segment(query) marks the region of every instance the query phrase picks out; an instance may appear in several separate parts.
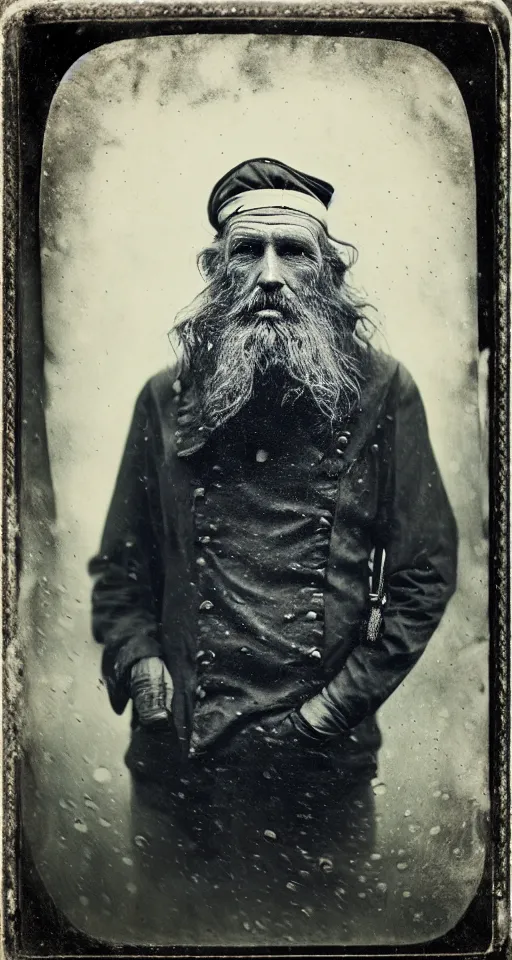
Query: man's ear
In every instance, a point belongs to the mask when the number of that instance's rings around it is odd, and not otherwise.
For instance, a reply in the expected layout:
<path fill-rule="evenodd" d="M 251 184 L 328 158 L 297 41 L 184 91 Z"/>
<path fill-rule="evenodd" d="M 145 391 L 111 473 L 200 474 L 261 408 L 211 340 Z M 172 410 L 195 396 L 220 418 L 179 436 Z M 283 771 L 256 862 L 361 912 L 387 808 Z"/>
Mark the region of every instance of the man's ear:
<path fill-rule="evenodd" d="M 202 251 L 199 255 L 197 261 L 198 267 L 204 280 L 211 281 L 218 270 L 221 259 L 223 248 L 220 238 L 215 240 L 213 244 Z"/>

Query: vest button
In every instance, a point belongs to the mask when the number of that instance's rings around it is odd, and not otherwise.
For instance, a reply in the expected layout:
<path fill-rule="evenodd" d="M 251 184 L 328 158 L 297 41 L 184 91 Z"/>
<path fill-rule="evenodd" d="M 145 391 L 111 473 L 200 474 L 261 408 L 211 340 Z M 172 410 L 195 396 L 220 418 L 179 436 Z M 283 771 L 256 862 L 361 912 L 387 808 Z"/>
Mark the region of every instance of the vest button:
<path fill-rule="evenodd" d="M 379 445 L 377 443 L 373 443 L 375 444 L 372 444 L 371 449 L 372 453 L 377 453 L 379 449 Z"/>
<path fill-rule="evenodd" d="M 206 565 L 206 560 L 202 557 L 200 557 L 196 559 L 196 564 L 201 567 L 207 566 Z"/>
<path fill-rule="evenodd" d="M 305 619 L 309 621 L 313 621 L 317 619 L 317 613 L 313 611 L 308 611 L 306 614 Z"/>

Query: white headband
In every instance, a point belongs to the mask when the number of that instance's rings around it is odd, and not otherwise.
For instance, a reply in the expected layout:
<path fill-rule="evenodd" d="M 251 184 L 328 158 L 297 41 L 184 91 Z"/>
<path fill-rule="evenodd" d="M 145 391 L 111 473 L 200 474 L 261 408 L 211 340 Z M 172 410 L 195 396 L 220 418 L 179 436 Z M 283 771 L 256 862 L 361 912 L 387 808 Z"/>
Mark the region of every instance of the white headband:
<path fill-rule="evenodd" d="M 228 200 L 220 209 L 216 217 L 220 226 L 231 216 L 253 210 L 272 207 L 289 209 L 308 214 L 316 219 L 327 229 L 327 210 L 320 200 L 303 192 L 287 189 L 255 189 L 240 194 Z"/>

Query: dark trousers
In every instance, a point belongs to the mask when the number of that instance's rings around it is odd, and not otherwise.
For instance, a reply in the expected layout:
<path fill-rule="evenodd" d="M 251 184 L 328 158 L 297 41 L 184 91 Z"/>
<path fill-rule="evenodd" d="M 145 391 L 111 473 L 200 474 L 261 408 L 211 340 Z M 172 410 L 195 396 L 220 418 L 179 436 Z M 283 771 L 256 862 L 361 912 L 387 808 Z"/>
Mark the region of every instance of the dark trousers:
<path fill-rule="evenodd" d="M 141 755 L 146 758 L 138 769 L 133 750 L 127 761 L 132 768 L 132 835 L 142 884 L 138 894 L 147 891 L 144 904 L 139 897 L 138 910 L 143 915 L 148 941 L 169 929 L 170 942 L 202 944 L 343 942 L 343 925 L 351 921 L 355 906 L 360 914 L 365 902 L 361 876 L 372 851 L 375 831 L 373 794 L 369 781 L 375 770 L 341 771 L 331 764 L 328 756 L 309 751 L 300 756 L 283 749 L 275 752 L 245 754 L 243 761 L 223 753 L 191 761 L 162 763 L 166 745 L 165 736 L 156 735 Z"/>

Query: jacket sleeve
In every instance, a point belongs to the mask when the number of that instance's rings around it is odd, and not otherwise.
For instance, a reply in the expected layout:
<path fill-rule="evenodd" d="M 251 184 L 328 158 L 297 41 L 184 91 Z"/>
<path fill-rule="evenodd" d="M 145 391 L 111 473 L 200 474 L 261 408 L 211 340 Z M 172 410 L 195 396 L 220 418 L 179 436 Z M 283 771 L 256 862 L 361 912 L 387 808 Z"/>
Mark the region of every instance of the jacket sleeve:
<path fill-rule="evenodd" d="M 430 443 L 426 418 L 419 391 L 408 372 L 399 364 L 394 423 L 394 477 L 390 498 L 388 520 L 385 531 L 387 604 L 384 609 L 384 622 L 380 637 L 373 643 L 363 643 L 352 651 L 339 674 L 327 685 L 326 692 L 339 713 L 340 726 L 349 729 L 377 710 L 399 685 L 419 659 L 441 619 L 447 604 L 455 589 L 457 560 L 457 530 L 455 521 Z"/>
<path fill-rule="evenodd" d="M 155 441 L 154 431 L 149 427 L 148 392 L 147 386 L 138 397 L 107 517 L 99 553 L 89 562 L 89 571 L 94 579 L 92 598 L 92 630 L 96 641 L 103 645 L 102 672 L 113 709 L 119 714 L 123 712 L 129 698 L 129 671 L 134 663 L 145 656 L 160 656 L 160 632 L 162 585 L 163 577 L 160 546 L 161 520 L 153 445 Z"/>

